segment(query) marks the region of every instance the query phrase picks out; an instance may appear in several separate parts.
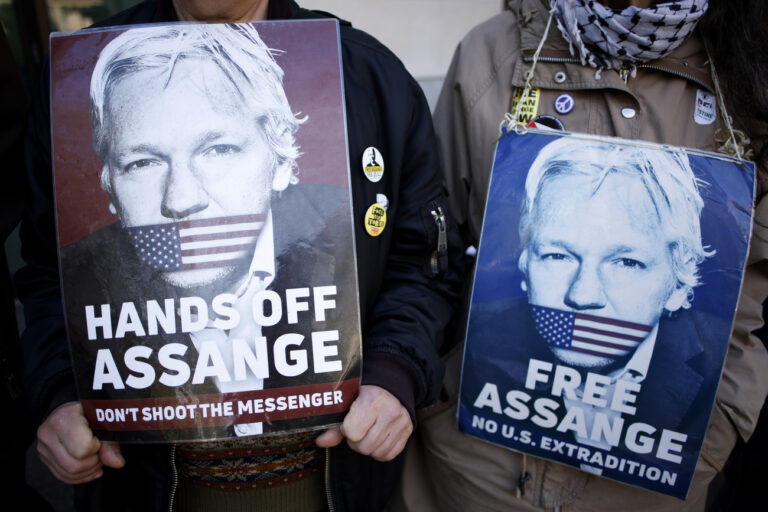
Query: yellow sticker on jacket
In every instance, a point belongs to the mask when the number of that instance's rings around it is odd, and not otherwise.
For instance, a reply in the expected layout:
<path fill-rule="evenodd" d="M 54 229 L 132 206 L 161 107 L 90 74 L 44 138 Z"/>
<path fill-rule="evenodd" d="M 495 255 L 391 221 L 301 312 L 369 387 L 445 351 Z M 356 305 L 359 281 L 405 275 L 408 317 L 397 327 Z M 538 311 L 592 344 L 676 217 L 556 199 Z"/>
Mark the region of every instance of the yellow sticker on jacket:
<path fill-rule="evenodd" d="M 386 211 L 383 206 L 377 203 L 373 203 L 368 209 L 365 215 L 364 222 L 366 231 L 370 236 L 375 237 L 379 236 L 383 231 L 386 225 L 387 218 L 386 217 Z"/>
<path fill-rule="evenodd" d="M 523 101 L 518 119 L 517 120 L 525 124 L 527 124 L 537 116 L 540 98 L 540 88 L 531 87 Z M 517 91 L 513 99 L 512 106 L 510 112 L 514 115 L 517 110 L 517 106 L 521 99 L 524 89 L 520 87 Z"/>

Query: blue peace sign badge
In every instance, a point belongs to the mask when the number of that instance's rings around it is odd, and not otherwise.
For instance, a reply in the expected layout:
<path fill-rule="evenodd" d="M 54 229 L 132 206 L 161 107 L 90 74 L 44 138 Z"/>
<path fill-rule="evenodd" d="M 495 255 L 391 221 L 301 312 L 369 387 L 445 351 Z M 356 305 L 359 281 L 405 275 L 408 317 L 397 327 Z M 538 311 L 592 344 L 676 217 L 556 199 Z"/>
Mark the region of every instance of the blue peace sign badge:
<path fill-rule="evenodd" d="M 575 105 L 575 102 L 573 98 L 570 94 L 564 93 L 557 97 L 554 105 L 557 112 L 561 114 L 567 114 L 572 111 Z"/>

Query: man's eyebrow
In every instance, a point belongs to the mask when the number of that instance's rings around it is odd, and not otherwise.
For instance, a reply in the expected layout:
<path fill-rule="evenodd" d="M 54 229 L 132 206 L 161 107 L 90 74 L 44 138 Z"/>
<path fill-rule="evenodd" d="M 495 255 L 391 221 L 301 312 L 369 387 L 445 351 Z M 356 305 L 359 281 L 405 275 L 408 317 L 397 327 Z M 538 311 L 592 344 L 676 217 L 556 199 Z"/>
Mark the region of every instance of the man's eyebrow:
<path fill-rule="evenodd" d="M 217 130 L 215 131 L 209 131 L 202 134 L 198 137 L 195 146 L 195 151 L 199 151 L 209 144 L 214 142 L 226 136 L 224 131 Z"/>
<path fill-rule="evenodd" d="M 549 240 L 539 241 L 533 240 L 533 246 L 538 250 L 544 246 L 552 246 L 564 249 L 570 251 L 568 252 L 573 252 L 569 244 L 565 241 L 557 239 L 553 240 Z"/>
<path fill-rule="evenodd" d="M 641 256 L 649 257 L 651 255 L 643 248 L 639 247 L 635 247 L 622 244 L 612 248 L 611 255 L 635 254 Z"/>
<path fill-rule="evenodd" d="M 206 132 L 199 137 L 199 144 L 204 144 L 215 141 L 223 137 L 224 137 L 224 133 L 220 131 L 210 131 Z"/>
<path fill-rule="evenodd" d="M 636 247 L 634 247 L 622 244 L 617 246 L 613 247 L 613 252 L 616 253 L 623 252 L 630 252 L 638 250 L 640 250 Z"/>
<path fill-rule="evenodd" d="M 127 155 L 135 153 L 157 153 L 159 149 L 155 145 L 148 143 L 142 143 L 127 148 L 117 153 L 117 158 Z"/>
<path fill-rule="evenodd" d="M 575 254 L 579 253 L 566 241 L 558 239 L 549 239 L 551 240 L 537 241 L 533 241 L 533 246 L 536 251 L 540 251 L 544 247 L 553 247 L 562 249 Z M 623 254 L 636 253 L 641 253 L 645 254 L 645 250 L 643 248 L 630 246 L 625 244 L 618 244 L 614 246 L 608 245 L 608 251 L 611 256 Z"/>

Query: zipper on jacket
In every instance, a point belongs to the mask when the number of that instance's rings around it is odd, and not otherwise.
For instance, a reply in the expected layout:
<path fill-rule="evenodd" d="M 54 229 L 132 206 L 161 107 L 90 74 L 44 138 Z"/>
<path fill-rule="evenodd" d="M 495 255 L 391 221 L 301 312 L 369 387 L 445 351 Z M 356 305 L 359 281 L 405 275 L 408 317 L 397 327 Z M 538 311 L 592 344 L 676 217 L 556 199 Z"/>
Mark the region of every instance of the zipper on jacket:
<path fill-rule="evenodd" d="M 430 213 L 435 223 L 438 232 L 437 241 L 437 246 L 430 259 L 431 269 L 433 275 L 439 275 L 441 268 L 440 262 L 447 257 L 447 235 L 445 214 L 441 206 L 438 206 L 430 211 Z"/>
<path fill-rule="evenodd" d="M 624 82 L 625 86 L 628 82 L 629 76 L 630 78 L 631 69 L 627 67 L 623 67 L 618 70 L 617 69 L 620 79 Z"/>
<path fill-rule="evenodd" d="M 637 66 L 638 69 L 642 68 L 655 70 L 665 72 L 676 76 L 682 78 L 686 79 L 695 83 L 699 85 L 708 91 L 713 92 L 711 87 L 690 75 L 684 73 L 659 66 L 653 65 L 643 64 Z"/>
<path fill-rule="evenodd" d="M 539 62 L 560 63 L 573 63 L 577 64 L 581 62 L 580 60 L 573 58 L 567 58 L 545 57 L 539 56 L 538 60 Z M 525 62 L 532 62 L 534 57 L 524 57 L 523 60 Z"/>
<path fill-rule="evenodd" d="M 664 72 L 693 82 L 699 85 L 705 89 L 711 92 L 712 90 L 710 86 L 688 74 L 656 65 L 642 64 L 637 66 L 638 69 L 649 69 Z M 538 59 L 539 62 L 560 63 L 580 63 L 579 59 L 566 58 L 544 57 L 540 56 Z M 532 62 L 534 58 L 530 57 L 524 57 L 523 62 Z"/>
<path fill-rule="evenodd" d="M 177 489 L 178 481 L 178 475 L 177 470 L 175 464 L 175 457 L 176 445 L 172 443 L 171 448 L 171 459 L 172 475 L 173 477 L 168 510 L 172 512 L 175 495 Z"/>
<path fill-rule="evenodd" d="M 334 512 L 333 499 L 330 482 L 330 448 L 326 448 L 325 451 L 325 486 L 326 496 L 328 507 L 329 512 Z"/>

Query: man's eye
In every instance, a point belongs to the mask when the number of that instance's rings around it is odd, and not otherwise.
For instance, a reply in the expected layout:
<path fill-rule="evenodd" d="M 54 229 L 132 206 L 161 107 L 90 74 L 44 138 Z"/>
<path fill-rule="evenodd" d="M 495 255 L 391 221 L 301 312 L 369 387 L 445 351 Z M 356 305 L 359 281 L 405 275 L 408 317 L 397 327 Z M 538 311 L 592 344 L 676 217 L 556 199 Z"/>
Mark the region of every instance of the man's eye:
<path fill-rule="evenodd" d="M 128 173 L 155 165 L 157 165 L 157 161 L 150 159 L 138 159 L 140 160 L 133 161 L 128 164 L 124 167 L 124 172 Z"/>
<path fill-rule="evenodd" d="M 569 255 L 562 253 L 546 253 L 541 255 L 541 259 L 543 260 L 558 261 L 563 261 L 569 259 Z"/>
<path fill-rule="evenodd" d="M 234 145 L 226 144 L 219 144 L 211 147 L 206 150 L 204 154 L 207 156 L 222 156 L 235 154 L 241 151 L 239 147 Z"/>
<path fill-rule="evenodd" d="M 637 269 L 643 269 L 647 268 L 645 264 L 635 259 L 629 258 L 620 258 L 617 260 L 617 264 L 623 267 Z"/>

